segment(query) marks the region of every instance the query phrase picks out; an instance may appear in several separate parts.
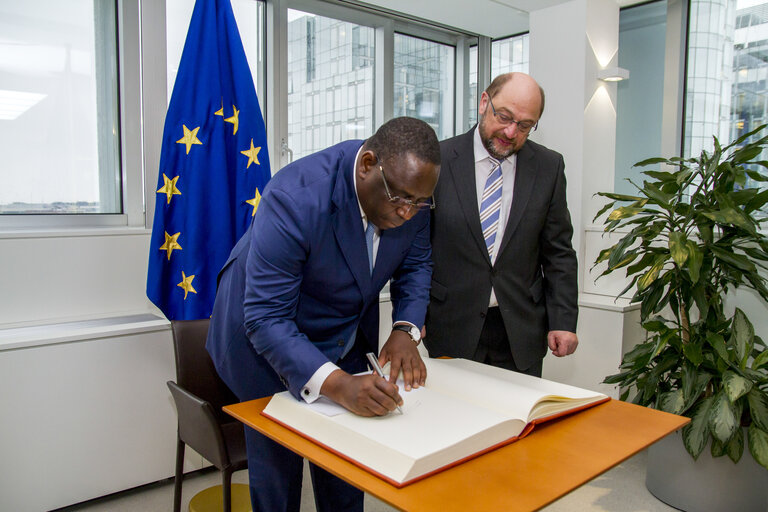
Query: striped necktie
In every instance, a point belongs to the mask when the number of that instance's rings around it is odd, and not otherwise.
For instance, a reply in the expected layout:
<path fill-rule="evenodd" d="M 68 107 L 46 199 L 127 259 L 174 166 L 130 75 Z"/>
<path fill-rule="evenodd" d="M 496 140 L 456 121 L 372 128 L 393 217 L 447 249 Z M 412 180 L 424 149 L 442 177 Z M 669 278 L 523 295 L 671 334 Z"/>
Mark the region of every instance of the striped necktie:
<path fill-rule="evenodd" d="M 493 260 L 493 252 L 499 225 L 501 207 L 502 191 L 502 174 L 501 163 L 493 158 L 489 158 L 493 164 L 493 168 L 487 178 L 482 196 L 480 212 L 480 218 L 483 234 L 489 255 Z"/>

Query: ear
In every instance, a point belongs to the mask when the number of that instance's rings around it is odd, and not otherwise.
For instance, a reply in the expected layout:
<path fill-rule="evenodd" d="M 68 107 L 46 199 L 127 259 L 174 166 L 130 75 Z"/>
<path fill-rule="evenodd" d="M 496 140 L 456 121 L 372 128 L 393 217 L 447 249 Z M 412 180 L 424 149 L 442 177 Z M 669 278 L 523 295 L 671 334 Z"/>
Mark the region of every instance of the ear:
<path fill-rule="evenodd" d="M 368 175 L 376 169 L 378 164 L 378 159 L 372 150 L 364 150 L 360 155 L 356 170 L 358 178 L 362 180 L 366 179 Z"/>
<path fill-rule="evenodd" d="M 484 91 L 483 91 L 480 99 L 478 111 L 480 116 L 484 115 L 486 110 L 489 106 L 489 98 L 488 94 Z"/>

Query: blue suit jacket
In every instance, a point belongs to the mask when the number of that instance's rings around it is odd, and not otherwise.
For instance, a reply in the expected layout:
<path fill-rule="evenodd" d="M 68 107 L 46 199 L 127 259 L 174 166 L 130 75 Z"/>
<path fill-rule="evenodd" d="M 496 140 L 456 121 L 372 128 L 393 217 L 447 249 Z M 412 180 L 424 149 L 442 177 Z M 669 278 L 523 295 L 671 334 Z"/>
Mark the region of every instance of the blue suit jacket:
<path fill-rule="evenodd" d="M 428 212 L 421 212 L 400 227 L 382 231 L 374 271 L 370 276 L 361 217 L 353 181 L 355 159 L 363 141 L 347 141 L 292 163 L 277 173 L 266 186 L 251 227 L 235 247 L 221 272 L 207 343 L 207 348 L 221 376 L 241 400 L 266 396 L 286 388 L 297 398 L 301 388 L 322 364 L 339 360 L 347 343 L 359 328 L 369 346 L 364 350 L 378 352 L 378 303 L 380 290 L 391 279 L 390 291 L 393 303 L 393 319 L 408 321 L 419 326 L 423 325 L 428 301 L 431 276 L 431 255 Z"/>

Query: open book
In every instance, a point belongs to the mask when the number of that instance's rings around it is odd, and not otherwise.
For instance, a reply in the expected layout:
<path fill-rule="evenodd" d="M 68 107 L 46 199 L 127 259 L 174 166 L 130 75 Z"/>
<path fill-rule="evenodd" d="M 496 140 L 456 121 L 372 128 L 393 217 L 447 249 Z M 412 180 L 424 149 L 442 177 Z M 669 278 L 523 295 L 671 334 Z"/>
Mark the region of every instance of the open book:
<path fill-rule="evenodd" d="M 426 386 L 406 392 L 400 387 L 404 402 L 402 415 L 395 411 L 386 416 L 369 418 L 358 416 L 329 401 L 311 404 L 296 400 L 287 391 L 275 395 L 263 411 L 264 415 L 377 475 L 395 486 L 400 487 L 521 438 L 529 433 L 535 424 L 609 400 L 606 395 L 461 359 L 424 359 L 428 374 Z"/>

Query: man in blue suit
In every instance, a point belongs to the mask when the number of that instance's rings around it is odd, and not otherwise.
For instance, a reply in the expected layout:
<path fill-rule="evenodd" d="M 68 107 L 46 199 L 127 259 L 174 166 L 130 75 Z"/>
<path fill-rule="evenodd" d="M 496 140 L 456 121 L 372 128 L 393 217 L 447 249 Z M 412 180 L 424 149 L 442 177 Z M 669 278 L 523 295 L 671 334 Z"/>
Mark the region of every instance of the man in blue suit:
<path fill-rule="evenodd" d="M 311 402 L 322 394 L 361 416 L 386 415 L 402 402 L 394 378 L 402 368 L 406 390 L 424 384 L 427 371 L 417 349 L 429 297 L 431 274 L 431 251 L 429 239 L 429 212 L 440 166 L 440 149 L 435 133 L 426 123 L 412 118 L 396 118 L 386 123 L 369 140 L 344 142 L 299 160 L 280 170 L 266 186 L 250 229 L 236 245 L 219 276 L 219 284 L 206 346 L 222 378 L 241 400 L 252 400 L 288 389 L 296 398 Z M 245 428 L 253 512 L 299 511 L 303 459 L 252 429 Z M 312 464 L 310 468 L 318 512 L 363 511 L 363 493 Z M 389 280 L 393 307 L 393 329 L 379 355 L 380 363 L 391 362 L 390 381 L 371 374 L 354 376 L 366 369 L 365 353 L 378 350 L 379 292 Z"/>

